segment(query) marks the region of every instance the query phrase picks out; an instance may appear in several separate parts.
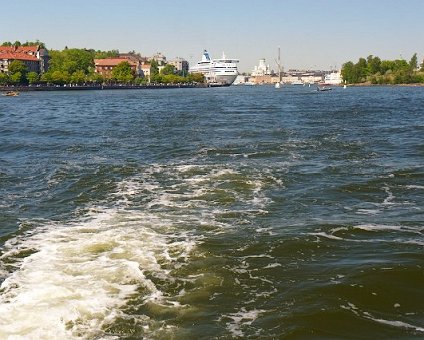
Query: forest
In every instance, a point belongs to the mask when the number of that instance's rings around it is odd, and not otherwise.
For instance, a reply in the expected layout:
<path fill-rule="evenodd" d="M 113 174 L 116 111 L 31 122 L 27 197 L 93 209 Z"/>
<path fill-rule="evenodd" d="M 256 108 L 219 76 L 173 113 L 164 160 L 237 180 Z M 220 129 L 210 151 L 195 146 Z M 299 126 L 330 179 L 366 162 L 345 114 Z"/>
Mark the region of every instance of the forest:
<path fill-rule="evenodd" d="M 341 71 L 343 79 L 347 84 L 409 84 L 424 83 L 424 64 L 418 65 L 418 60 L 416 52 L 408 62 L 404 59 L 388 60 L 382 60 L 378 57 L 371 55 L 366 58 L 360 58 L 356 64 L 351 61 L 344 63 Z"/>

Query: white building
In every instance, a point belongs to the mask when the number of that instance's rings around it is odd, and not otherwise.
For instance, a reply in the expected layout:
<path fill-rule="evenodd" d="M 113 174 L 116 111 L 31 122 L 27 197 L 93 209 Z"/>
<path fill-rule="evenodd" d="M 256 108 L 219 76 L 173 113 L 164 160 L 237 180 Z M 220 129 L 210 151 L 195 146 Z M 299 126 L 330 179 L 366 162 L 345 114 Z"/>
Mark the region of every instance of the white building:
<path fill-rule="evenodd" d="M 173 60 L 169 61 L 169 65 L 170 64 L 174 66 L 176 71 L 181 72 L 185 74 L 187 74 L 189 69 L 189 63 L 185 59 L 178 57 Z"/>
<path fill-rule="evenodd" d="M 266 59 L 260 59 L 259 61 L 259 65 L 254 67 L 254 70 L 253 70 L 251 75 L 254 77 L 260 76 L 271 75 L 271 73 L 272 73 L 270 68 L 269 65 L 266 65 L 265 60 Z"/>
<path fill-rule="evenodd" d="M 160 52 L 156 52 L 158 53 L 154 54 L 150 60 L 155 60 L 158 64 L 160 66 L 164 65 L 168 62 L 166 62 L 166 57 Z"/>
<path fill-rule="evenodd" d="M 340 85 L 342 82 L 342 78 L 341 71 L 335 71 L 337 72 L 332 72 L 328 74 L 326 74 L 324 78 L 324 82 L 327 84 L 336 85 Z"/>

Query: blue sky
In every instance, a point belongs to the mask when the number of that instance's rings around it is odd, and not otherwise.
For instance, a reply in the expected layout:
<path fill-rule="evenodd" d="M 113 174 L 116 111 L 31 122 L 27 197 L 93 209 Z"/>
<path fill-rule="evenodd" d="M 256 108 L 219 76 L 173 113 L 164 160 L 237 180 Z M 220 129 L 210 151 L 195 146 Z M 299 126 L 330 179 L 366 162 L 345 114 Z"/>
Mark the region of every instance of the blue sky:
<path fill-rule="evenodd" d="M 213 57 L 220 57 L 224 50 L 227 56 L 240 59 L 239 70 L 249 72 L 263 57 L 274 69 L 278 46 L 281 46 L 281 56 L 284 68 L 317 68 L 322 69 L 339 68 L 344 62 L 373 54 L 383 59 L 393 59 L 402 57 L 409 60 L 416 51 L 421 62 L 424 56 L 424 0 L 228 0 L 211 0 L 207 1 L 189 0 L 167 1 L 119 0 L 40 0 L 0 0 L 1 15 L 0 24 L 0 41 L 31 40 L 39 39 L 52 49 L 62 49 L 66 46 L 107 50 L 118 49 L 122 52 L 134 50 L 148 56 L 160 50 L 169 60 L 179 55 L 193 63 L 200 59 L 203 49 L 208 49 Z"/>

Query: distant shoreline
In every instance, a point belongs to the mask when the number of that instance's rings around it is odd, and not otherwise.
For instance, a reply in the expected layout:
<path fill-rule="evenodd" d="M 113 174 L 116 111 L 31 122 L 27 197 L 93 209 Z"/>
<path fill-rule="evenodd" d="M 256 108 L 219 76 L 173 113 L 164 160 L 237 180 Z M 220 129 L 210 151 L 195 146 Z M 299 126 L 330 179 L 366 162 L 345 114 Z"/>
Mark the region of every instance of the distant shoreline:
<path fill-rule="evenodd" d="M 57 85 L 49 86 L 0 86 L 0 91 L 17 91 L 22 92 L 45 91 L 65 91 L 88 90 L 117 90 L 140 89 L 162 89 L 185 88 L 203 88 L 207 87 L 207 84 L 151 84 L 147 85 L 100 85 L 70 86 L 55 86 Z"/>
<path fill-rule="evenodd" d="M 379 86 L 398 87 L 423 87 L 424 85 L 424 83 L 420 83 L 402 84 L 380 84 L 362 83 L 358 83 L 354 84 L 346 84 L 346 86 L 351 87 L 357 86 L 358 87 L 364 87 L 368 86 L 372 87 Z M 343 84 L 339 85 L 342 86 L 343 86 Z"/>

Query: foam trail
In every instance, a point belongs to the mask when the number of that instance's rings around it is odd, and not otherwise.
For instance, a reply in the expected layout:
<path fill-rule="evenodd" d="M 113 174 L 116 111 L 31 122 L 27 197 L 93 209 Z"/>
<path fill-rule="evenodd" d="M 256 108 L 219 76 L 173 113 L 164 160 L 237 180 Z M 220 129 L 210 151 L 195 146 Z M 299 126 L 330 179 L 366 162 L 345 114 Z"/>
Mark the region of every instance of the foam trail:
<path fill-rule="evenodd" d="M 55 339 L 72 338 L 81 333 L 87 338 L 100 335 L 104 324 L 122 314 L 121 309 L 132 294 L 143 291 L 145 300 L 151 299 L 160 300 L 163 296 L 153 282 L 144 276 L 146 271 L 163 278 L 169 278 L 169 271 L 161 268 L 172 266 L 174 262 L 186 258 L 195 245 L 195 241 L 186 235 L 181 236 L 162 234 L 154 230 L 153 226 L 166 227 L 166 221 L 135 211 L 121 211 L 110 209 L 73 225 L 64 226 L 48 225 L 37 231 L 28 238 L 12 240 L 6 244 L 6 250 L 1 257 L 2 261 L 16 257 L 17 248 L 21 252 L 33 252 L 19 262 L 19 269 L 13 272 L 1 285 L 0 308 L 0 338 L 36 338 Z"/>

